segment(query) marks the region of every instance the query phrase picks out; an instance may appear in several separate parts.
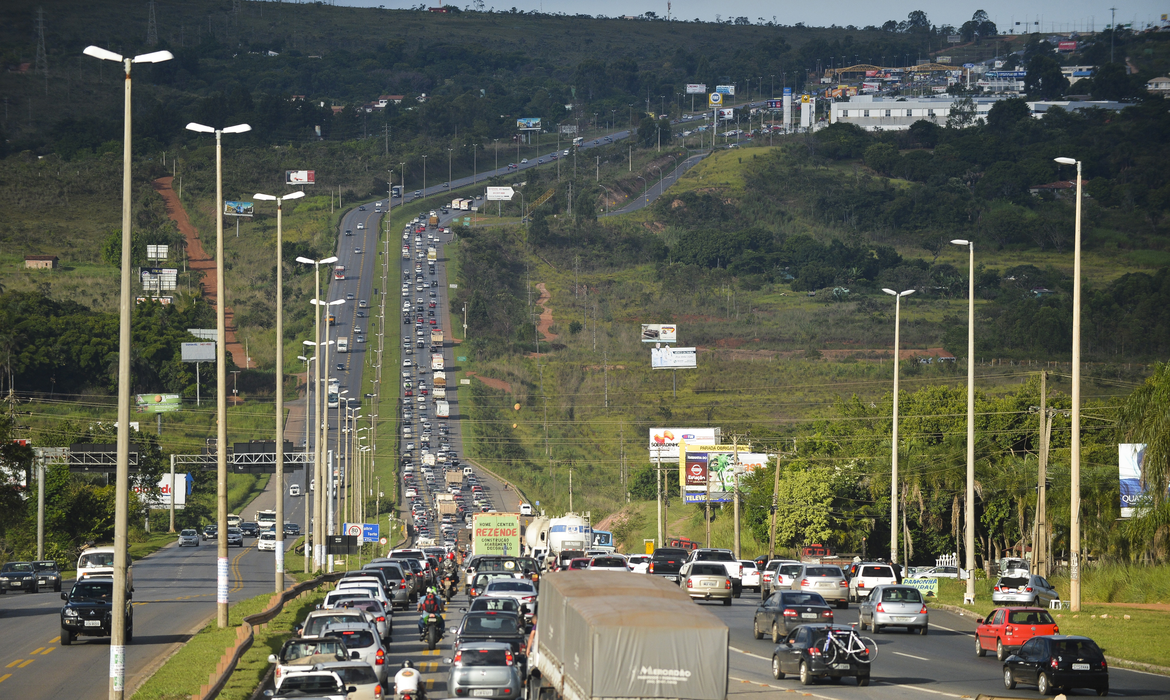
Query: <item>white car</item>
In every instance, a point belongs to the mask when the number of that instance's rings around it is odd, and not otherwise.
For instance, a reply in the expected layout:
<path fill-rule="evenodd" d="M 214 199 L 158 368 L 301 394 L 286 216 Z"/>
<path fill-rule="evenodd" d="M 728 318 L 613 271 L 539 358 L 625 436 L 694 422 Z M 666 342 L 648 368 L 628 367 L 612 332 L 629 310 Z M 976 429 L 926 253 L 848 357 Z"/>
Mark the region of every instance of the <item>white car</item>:
<path fill-rule="evenodd" d="M 653 558 L 649 555 L 643 554 L 627 556 L 627 564 L 630 571 L 634 573 L 643 574 L 648 574 L 649 565 Z"/>
<path fill-rule="evenodd" d="M 259 537 L 257 543 L 257 550 L 266 551 L 275 551 L 277 547 L 276 544 L 276 536 L 275 532 L 267 531 L 269 532 L 262 532 Z"/>
<path fill-rule="evenodd" d="M 756 592 L 761 592 L 761 574 L 754 560 L 739 560 L 743 566 L 742 587 L 746 589 L 749 588 Z"/>
<path fill-rule="evenodd" d="M 615 571 L 628 572 L 629 568 L 626 558 L 619 554 L 614 553 L 594 556 L 590 561 L 587 570 Z"/>
<path fill-rule="evenodd" d="M 531 605 L 536 601 L 537 593 L 535 585 L 525 579 L 509 578 L 499 578 L 489 582 L 480 596 L 491 598 L 512 598 L 522 605 Z"/>
<path fill-rule="evenodd" d="M 364 228 L 364 224 L 360 222 L 358 224 L 357 222 L 356 229 L 359 230 L 363 230 Z"/>

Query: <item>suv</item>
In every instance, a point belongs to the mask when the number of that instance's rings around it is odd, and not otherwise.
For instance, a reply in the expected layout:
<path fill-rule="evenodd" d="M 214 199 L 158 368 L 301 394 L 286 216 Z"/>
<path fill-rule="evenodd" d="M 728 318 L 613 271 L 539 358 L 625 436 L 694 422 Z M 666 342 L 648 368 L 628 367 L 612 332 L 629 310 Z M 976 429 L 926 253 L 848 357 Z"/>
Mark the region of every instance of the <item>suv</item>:
<path fill-rule="evenodd" d="M 771 593 L 780 590 L 791 590 L 794 577 L 803 569 L 803 565 L 800 561 L 779 559 L 768 562 L 762 575 L 761 588 L 761 599 L 767 599 Z"/>
<path fill-rule="evenodd" d="M 688 550 L 679 548 L 656 548 L 653 553 L 648 569 L 649 574 L 661 576 L 671 581 L 678 582 L 680 569 L 688 556 Z"/>
<path fill-rule="evenodd" d="M 697 562 L 715 562 L 723 564 L 732 583 L 733 597 L 740 597 L 742 590 L 743 565 L 735 557 L 732 551 L 727 549 L 707 549 L 701 548 L 692 551 L 687 561 L 680 570 L 680 574 L 684 579 L 689 574 L 690 566 Z"/>
<path fill-rule="evenodd" d="M 855 575 L 849 580 L 848 602 L 861 602 L 868 597 L 871 590 L 878 585 L 889 584 L 897 584 L 901 582 L 894 569 L 890 564 L 880 563 L 862 563 L 857 566 Z"/>
<path fill-rule="evenodd" d="M 336 637 L 325 637 L 310 639 L 296 637 L 286 640 L 279 654 L 268 655 L 268 662 L 276 665 L 274 673 L 274 684 L 279 688 L 287 676 L 291 674 L 313 672 L 315 664 L 320 663 L 349 660 L 349 654 L 342 640 Z"/>
<path fill-rule="evenodd" d="M 77 581 L 68 594 L 62 592 L 61 596 L 66 602 L 60 613 L 61 634 L 60 645 L 70 645 L 77 636 L 112 636 L 113 594 L 113 578 L 93 576 Z M 125 625 L 124 644 L 132 644 L 133 628 L 133 615 L 130 592 L 126 592 L 125 601 Z"/>

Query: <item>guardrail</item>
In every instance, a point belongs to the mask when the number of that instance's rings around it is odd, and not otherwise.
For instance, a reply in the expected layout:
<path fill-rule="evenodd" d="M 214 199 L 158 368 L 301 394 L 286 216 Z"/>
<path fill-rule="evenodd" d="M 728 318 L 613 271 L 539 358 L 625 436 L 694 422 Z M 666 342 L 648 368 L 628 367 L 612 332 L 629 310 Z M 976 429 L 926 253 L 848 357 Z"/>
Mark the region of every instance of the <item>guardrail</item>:
<path fill-rule="evenodd" d="M 245 617 L 243 622 L 237 629 L 236 640 L 233 645 L 226 650 L 218 663 L 214 672 L 210 674 L 208 683 L 202 686 L 198 693 L 192 695 L 190 700 L 214 700 L 222 690 L 233 673 L 242 657 L 251 647 L 254 641 L 254 628 L 264 625 L 281 613 L 286 603 L 299 597 L 306 592 L 314 589 L 322 584 L 339 580 L 345 572 L 336 572 L 331 574 L 325 574 L 314 579 L 293 585 L 274 595 L 270 601 L 268 608 L 261 612 Z"/>

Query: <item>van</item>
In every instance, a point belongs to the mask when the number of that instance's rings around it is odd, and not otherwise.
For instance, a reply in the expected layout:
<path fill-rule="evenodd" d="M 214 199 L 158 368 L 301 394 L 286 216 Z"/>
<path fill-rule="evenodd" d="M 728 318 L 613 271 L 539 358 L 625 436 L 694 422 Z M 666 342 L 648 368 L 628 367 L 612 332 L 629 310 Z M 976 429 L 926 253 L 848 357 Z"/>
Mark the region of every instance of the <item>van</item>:
<path fill-rule="evenodd" d="M 300 484 L 294 483 L 289 486 L 289 496 L 296 497 L 301 495 L 301 488 Z"/>
<path fill-rule="evenodd" d="M 531 505 L 527 503 L 522 503 L 520 506 L 520 513 L 523 517 L 524 515 L 529 516 L 533 515 L 533 509 Z"/>
<path fill-rule="evenodd" d="M 468 466 L 463 468 L 462 472 L 464 476 L 469 476 L 473 475 L 473 468 Z"/>
<path fill-rule="evenodd" d="M 114 569 L 114 547 L 110 546 L 103 547 L 93 547 L 83 550 L 78 559 L 76 569 L 77 573 L 76 577 L 78 581 L 91 577 L 96 578 L 113 577 Z M 127 554 L 125 583 L 128 591 L 134 591 L 133 582 L 132 564 Z"/>
<path fill-rule="evenodd" d="M 856 572 L 849 581 L 848 592 L 849 602 L 855 602 L 860 603 L 867 599 L 871 590 L 878 585 L 892 585 L 901 583 L 900 577 L 889 563 L 861 563 L 856 567 Z"/>

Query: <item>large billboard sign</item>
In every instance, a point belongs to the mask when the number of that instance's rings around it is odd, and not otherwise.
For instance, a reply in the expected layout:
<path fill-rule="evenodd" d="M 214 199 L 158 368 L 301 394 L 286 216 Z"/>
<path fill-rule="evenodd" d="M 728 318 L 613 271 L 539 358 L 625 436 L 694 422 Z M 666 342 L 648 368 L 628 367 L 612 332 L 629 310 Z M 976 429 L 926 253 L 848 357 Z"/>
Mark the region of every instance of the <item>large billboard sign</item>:
<path fill-rule="evenodd" d="M 501 556 L 520 556 L 520 517 L 518 513 L 476 513 L 473 517 L 472 541 L 474 554 L 481 554 Z"/>
<path fill-rule="evenodd" d="M 690 369 L 697 368 L 697 352 L 695 347 L 673 347 L 668 346 L 660 348 L 651 348 L 652 369 Z"/>
<path fill-rule="evenodd" d="M 136 395 L 136 410 L 140 413 L 161 413 L 182 410 L 181 397 L 177 394 L 148 394 L 144 395 Z"/>
<path fill-rule="evenodd" d="M 224 210 L 224 216 L 254 217 L 254 207 L 252 202 L 234 201 L 225 201 Z"/>
<path fill-rule="evenodd" d="M 686 94 L 703 94 L 707 92 L 707 88 L 706 84 L 686 84 Z"/>
<path fill-rule="evenodd" d="M 216 362 L 216 342 L 191 342 L 181 344 L 181 358 L 183 362 Z"/>
<path fill-rule="evenodd" d="M 508 186 L 497 187 L 489 186 L 486 190 L 487 201 L 510 201 L 515 193 L 512 187 Z"/>
<path fill-rule="evenodd" d="M 518 118 L 516 128 L 520 130 L 541 130 L 541 118 Z"/>
<path fill-rule="evenodd" d="M 133 488 L 141 500 L 148 508 L 157 509 L 169 509 L 171 505 L 171 493 L 174 492 L 174 505 L 177 510 L 185 508 L 186 495 L 191 493 L 193 481 L 189 474 L 175 473 L 173 488 L 170 473 L 164 473 L 154 488 L 137 486 Z"/>
<path fill-rule="evenodd" d="M 736 446 L 692 443 L 682 440 L 679 446 L 679 477 L 685 503 L 728 502 L 733 500 L 737 478 L 752 470 L 760 467 L 761 463 L 766 464 L 767 456 L 750 454 L 750 445 L 743 445 L 742 453 Z"/>
<path fill-rule="evenodd" d="M 709 100 L 708 107 L 721 107 L 723 103 L 723 94 L 716 92 L 712 93 L 709 93 Z"/>
<path fill-rule="evenodd" d="M 645 343 L 668 342 L 670 343 L 677 342 L 677 326 L 674 324 L 641 324 L 641 340 Z"/>
<path fill-rule="evenodd" d="M 683 441 L 706 444 L 719 444 L 721 432 L 719 428 L 651 428 L 649 432 L 649 456 L 652 461 L 658 459 L 668 461 L 677 460 L 679 455 L 679 443 Z"/>
<path fill-rule="evenodd" d="M 723 108 L 718 110 L 718 114 L 717 115 L 718 119 L 727 121 L 734 120 L 734 108 Z"/>
<path fill-rule="evenodd" d="M 315 171 L 311 170 L 286 170 L 286 185 L 311 185 L 315 184 Z"/>
<path fill-rule="evenodd" d="M 732 96 L 736 95 L 735 94 L 735 85 L 717 85 L 715 89 L 716 93 Z"/>

